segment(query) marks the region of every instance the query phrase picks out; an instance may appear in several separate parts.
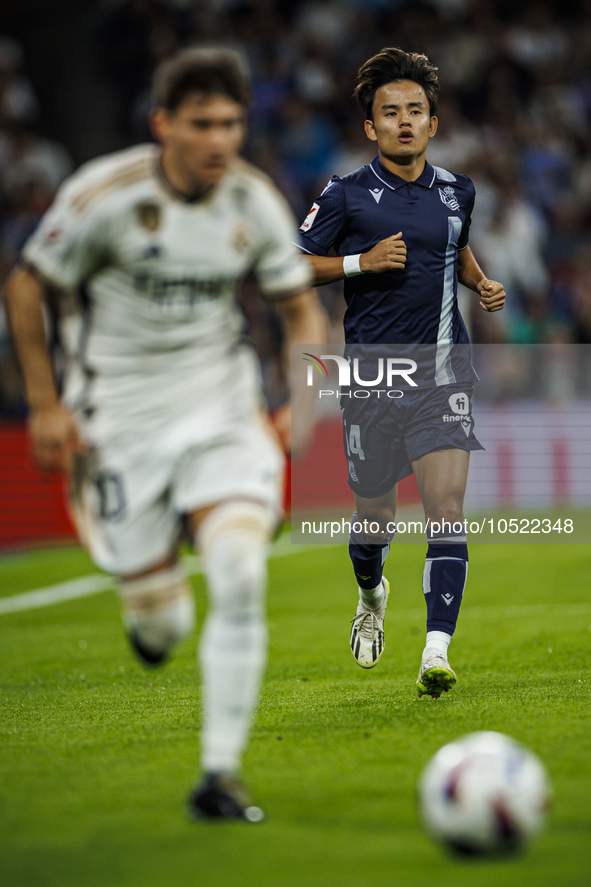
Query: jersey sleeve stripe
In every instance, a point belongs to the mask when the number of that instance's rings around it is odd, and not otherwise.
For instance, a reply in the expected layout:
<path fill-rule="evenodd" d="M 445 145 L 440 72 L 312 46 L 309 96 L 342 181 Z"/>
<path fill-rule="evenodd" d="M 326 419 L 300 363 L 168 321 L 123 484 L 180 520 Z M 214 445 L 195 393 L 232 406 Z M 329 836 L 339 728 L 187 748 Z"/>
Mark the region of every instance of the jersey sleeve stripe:
<path fill-rule="evenodd" d="M 309 255 L 315 255 L 309 250 L 308 250 L 300 244 L 294 241 L 292 241 L 293 245 L 297 248 Z"/>
<path fill-rule="evenodd" d="M 306 244 L 305 246 L 301 243 L 294 244 L 301 250 L 304 251 L 310 255 L 323 257 L 326 256 L 330 247 L 326 248 L 317 243 L 308 236 L 300 232 L 299 235 L 300 240 Z"/>
<path fill-rule="evenodd" d="M 126 167 L 122 170 L 114 171 L 114 174 L 104 180 L 99 184 L 90 189 L 86 189 L 75 197 L 71 203 L 72 208 L 79 213 L 83 213 L 95 200 L 105 197 L 107 193 L 150 176 L 154 170 L 153 163 L 146 159 L 142 160 Z"/>

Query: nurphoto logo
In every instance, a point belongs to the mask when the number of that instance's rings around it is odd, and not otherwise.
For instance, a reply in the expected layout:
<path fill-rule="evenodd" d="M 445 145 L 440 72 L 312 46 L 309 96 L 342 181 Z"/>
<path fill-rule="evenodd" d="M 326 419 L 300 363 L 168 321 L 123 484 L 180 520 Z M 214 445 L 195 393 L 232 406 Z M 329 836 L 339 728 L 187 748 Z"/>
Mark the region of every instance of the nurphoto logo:
<path fill-rule="evenodd" d="M 412 377 L 417 370 L 417 362 L 408 358 L 378 358 L 375 379 L 364 379 L 360 378 L 359 358 L 355 358 L 351 361 L 340 355 L 323 354 L 318 357 L 309 353 L 305 353 L 304 359 L 313 366 L 308 369 L 307 386 L 313 386 L 313 376 L 312 367 L 315 366 L 322 375 L 328 376 L 328 371 L 324 362 L 330 360 L 335 361 L 338 368 L 338 384 L 342 387 L 351 387 L 351 371 L 352 369 L 354 383 L 365 388 L 375 388 L 383 382 L 390 388 L 393 384 L 394 377 L 401 377 L 410 387 L 419 387 Z"/>

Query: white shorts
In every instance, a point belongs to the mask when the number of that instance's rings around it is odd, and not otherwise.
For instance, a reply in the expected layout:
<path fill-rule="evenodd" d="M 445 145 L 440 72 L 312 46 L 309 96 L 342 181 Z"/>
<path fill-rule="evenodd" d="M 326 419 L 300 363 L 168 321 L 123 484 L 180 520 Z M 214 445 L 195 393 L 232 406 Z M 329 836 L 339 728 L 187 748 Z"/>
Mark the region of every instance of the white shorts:
<path fill-rule="evenodd" d="M 175 550 L 181 532 L 183 515 L 224 500 L 240 498 L 259 501 L 268 506 L 279 518 L 282 511 L 284 456 L 264 421 L 256 416 L 209 438 L 189 445 L 184 434 L 175 435 L 169 425 L 159 436 L 138 434 L 138 440 L 125 446 L 102 446 L 81 458 L 74 473 L 72 487 L 72 506 L 80 537 L 98 566 L 114 574 L 125 575 L 146 569 L 160 561 Z M 171 445 L 176 439 L 178 447 Z"/>

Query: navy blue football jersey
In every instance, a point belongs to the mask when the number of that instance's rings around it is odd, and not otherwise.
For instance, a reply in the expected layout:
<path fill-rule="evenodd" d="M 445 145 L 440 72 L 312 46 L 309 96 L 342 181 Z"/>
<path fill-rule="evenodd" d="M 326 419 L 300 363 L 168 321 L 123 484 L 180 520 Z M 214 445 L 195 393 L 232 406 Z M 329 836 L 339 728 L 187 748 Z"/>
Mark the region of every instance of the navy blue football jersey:
<path fill-rule="evenodd" d="M 314 203 L 300 229 L 300 248 L 312 255 L 325 256 L 332 247 L 339 257 L 367 252 L 380 241 L 401 231 L 407 250 L 406 268 L 375 274 L 363 274 L 344 280 L 344 292 L 347 308 L 344 320 L 346 342 L 363 344 L 410 343 L 444 346 L 468 343 L 468 335 L 458 308 L 456 266 L 458 251 L 467 248 L 471 216 L 475 198 L 475 187 L 467 176 L 452 173 L 427 163 L 424 172 L 416 181 L 407 182 L 386 169 L 378 158 L 344 177 L 334 176 Z"/>

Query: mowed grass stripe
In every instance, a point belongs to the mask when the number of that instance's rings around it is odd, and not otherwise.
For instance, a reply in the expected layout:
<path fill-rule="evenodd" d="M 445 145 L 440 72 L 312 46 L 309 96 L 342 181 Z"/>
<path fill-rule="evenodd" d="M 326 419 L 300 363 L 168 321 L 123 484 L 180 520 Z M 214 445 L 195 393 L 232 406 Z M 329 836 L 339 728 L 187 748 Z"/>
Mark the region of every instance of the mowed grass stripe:
<path fill-rule="evenodd" d="M 269 662 L 243 775 L 269 819 L 260 826 L 189 824 L 183 813 L 183 801 L 198 768 L 201 698 L 195 654 L 197 632 L 180 645 L 170 663 L 160 671 L 144 671 L 126 647 L 115 594 L 104 594 L 12 615 L 1 621 L 0 676 L 0 883 L 16 887 L 158 887 L 198 883 L 236 887 L 422 887 L 433 883 L 441 887 L 587 887 L 591 882 L 591 683 L 588 678 L 590 548 L 473 546 L 466 598 L 452 650 L 459 684 L 441 701 L 418 700 L 414 684 L 424 641 L 424 608 L 421 581 L 425 553 L 415 545 L 392 552 L 385 569 L 394 586 L 387 621 L 386 653 L 376 669 L 367 671 L 355 665 L 347 641 L 357 593 L 345 545 L 271 560 L 268 602 L 271 644 Z M 523 742 L 544 760 L 554 785 L 554 806 L 548 828 L 525 855 L 507 860 L 461 863 L 445 855 L 425 836 L 415 811 L 415 786 L 422 768 L 441 744 L 476 729 L 499 729 Z M 24 564 L 0 565 L 5 590 L 23 591 L 92 573 L 92 565 L 79 550 L 33 554 Z M 192 578 L 202 628 L 208 593 L 203 575 Z"/>
<path fill-rule="evenodd" d="M 114 589 L 116 585 L 114 578 L 106 574 L 92 574 L 80 578 L 0 599 L 0 615 L 25 611 L 86 597 Z M 591 602 L 587 603 L 512 605 L 508 606 L 464 607 L 462 617 L 480 618 L 490 616 L 518 617 L 551 615 L 556 616 L 581 616 L 591 613 Z M 336 546 L 291 545 L 287 534 L 278 539 L 271 549 L 270 560 L 304 552 L 308 552 Z M 200 557 L 189 555 L 181 558 L 187 576 L 194 576 L 203 574 Z M 424 608 L 398 608 L 396 617 L 414 619 L 424 615 Z"/>
<path fill-rule="evenodd" d="M 116 588 L 115 580 L 111 576 L 104 574 L 92 574 L 86 576 L 0 599 L 0 614 L 20 612 L 47 606 L 70 600 L 86 597 Z M 270 554 L 270 558 L 284 557 L 303 551 L 314 550 L 321 546 L 299 545 L 292 545 L 289 540 L 289 534 L 284 534 L 273 544 Z M 187 575 L 199 575 L 202 571 L 201 563 L 198 557 L 189 555 L 183 558 L 182 562 Z"/>

